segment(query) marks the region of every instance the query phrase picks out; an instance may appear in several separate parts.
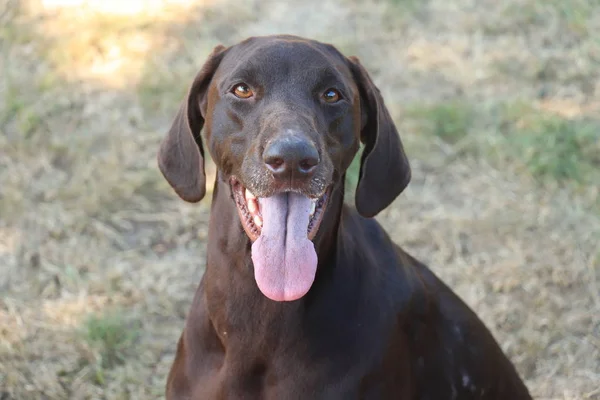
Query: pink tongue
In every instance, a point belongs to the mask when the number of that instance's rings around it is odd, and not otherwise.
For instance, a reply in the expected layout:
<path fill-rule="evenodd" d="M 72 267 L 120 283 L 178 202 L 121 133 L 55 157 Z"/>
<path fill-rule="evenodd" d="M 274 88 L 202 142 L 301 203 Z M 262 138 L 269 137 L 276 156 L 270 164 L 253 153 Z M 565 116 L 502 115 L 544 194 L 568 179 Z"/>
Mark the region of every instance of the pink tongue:
<path fill-rule="evenodd" d="M 252 245 L 252 258 L 254 265 L 255 279 L 260 290 L 267 297 L 276 301 L 292 301 L 300 298 L 308 292 L 314 280 L 317 266 L 317 256 L 312 242 L 307 238 L 307 234 L 311 205 L 311 200 L 307 197 L 294 193 L 284 193 L 269 197 L 260 199 L 260 204 L 263 223 L 261 235 Z"/>

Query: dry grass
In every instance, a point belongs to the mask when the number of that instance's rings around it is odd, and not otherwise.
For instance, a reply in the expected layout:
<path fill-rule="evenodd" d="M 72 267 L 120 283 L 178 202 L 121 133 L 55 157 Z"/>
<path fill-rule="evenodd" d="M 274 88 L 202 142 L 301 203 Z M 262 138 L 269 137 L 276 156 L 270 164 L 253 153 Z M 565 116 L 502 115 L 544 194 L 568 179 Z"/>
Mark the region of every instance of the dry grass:
<path fill-rule="evenodd" d="M 203 270 L 208 201 L 196 207 L 181 203 L 166 185 L 155 167 L 155 150 L 189 82 L 211 48 L 220 42 L 230 44 L 249 35 L 288 32 L 333 42 L 347 53 L 358 55 L 372 71 L 398 121 L 414 167 L 414 179 L 406 193 L 381 218 L 395 239 L 440 274 L 483 318 L 517 366 L 537 399 L 600 399 L 600 222 L 598 193 L 600 104 L 599 48 L 600 8 L 597 0 L 413 1 L 308 0 L 291 5 L 278 1 L 154 1 L 149 9 L 134 9 L 144 1 L 94 2 L 104 9 L 51 7 L 53 1 L 0 1 L 0 348 L 0 399 L 161 399 L 164 382 L 192 295 Z M 129 9 L 111 12 L 111 4 L 129 4 Z"/>

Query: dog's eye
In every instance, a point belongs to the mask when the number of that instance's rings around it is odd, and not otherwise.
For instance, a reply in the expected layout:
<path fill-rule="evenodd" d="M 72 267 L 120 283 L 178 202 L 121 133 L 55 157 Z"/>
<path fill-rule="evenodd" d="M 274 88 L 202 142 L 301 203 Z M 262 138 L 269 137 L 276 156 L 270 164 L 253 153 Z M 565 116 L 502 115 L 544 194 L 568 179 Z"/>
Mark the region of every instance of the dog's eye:
<path fill-rule="evenodd" d="M 246 84 L 242 83 L 237 85 L 236 85 L 232 91 L 235 96 L 239 98 L 245 99 L 249 98 L 253 96 L 253 93 L 251 89 Z"/>
<path fill-rule="evenodd" d="M 341 98 L 342 97 L 340 93 L 336 89 L 330 88 L 325 91 L 322 96 L 325 102 L 330 103 L 334 103 L 338 102 Z"/>

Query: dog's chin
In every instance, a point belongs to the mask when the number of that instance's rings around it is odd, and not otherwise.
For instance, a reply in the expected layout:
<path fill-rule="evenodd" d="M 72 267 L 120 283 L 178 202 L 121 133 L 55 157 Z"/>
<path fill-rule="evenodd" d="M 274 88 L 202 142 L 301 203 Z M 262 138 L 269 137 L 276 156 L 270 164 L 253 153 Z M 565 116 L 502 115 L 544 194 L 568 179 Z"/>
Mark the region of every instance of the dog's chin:
<path fill-rule="evenodd" d="M 263 223 L 263 216 L 261 213 L 261 204 L 262 198 L 255 196 L 250 190 L 245 187 L 239 179 L 235 177 L 230 177 L 230 184 L 233 196 L 241 223 L 245 232 L 252 242 L 256 241 L 261 235 Z M 311 198 L 311 206 L 312 206 L 307 229 L 307 239 L 313 240 L 318 231 L 324 215 L 327 206 L 331 191 L 330 185 L 321 195 L 315 198 Z"/>

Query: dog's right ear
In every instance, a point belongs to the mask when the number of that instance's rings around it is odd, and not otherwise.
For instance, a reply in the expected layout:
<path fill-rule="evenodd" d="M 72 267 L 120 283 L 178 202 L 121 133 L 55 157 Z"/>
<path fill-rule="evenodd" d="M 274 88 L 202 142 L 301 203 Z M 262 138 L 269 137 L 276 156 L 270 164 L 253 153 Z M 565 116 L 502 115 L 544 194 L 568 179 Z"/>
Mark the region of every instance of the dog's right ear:
<path fill-rule="evenodd" d="M 214 49 L 201 69 L 196 76 L 177 114 L 167 135 L 161 143 L 158 154 L 158 162 L 159 168 L 165 178 L 179 196 L 184 200 L 190 202 L 198 202 L 204 197 L 206 189 L 206 182 L 204 164 L 204 151 L 200 133 L 204 124 L 207 105 L 207 93 L 212 77 L 227 50 L 224 46 L 219 45 Z"/>

